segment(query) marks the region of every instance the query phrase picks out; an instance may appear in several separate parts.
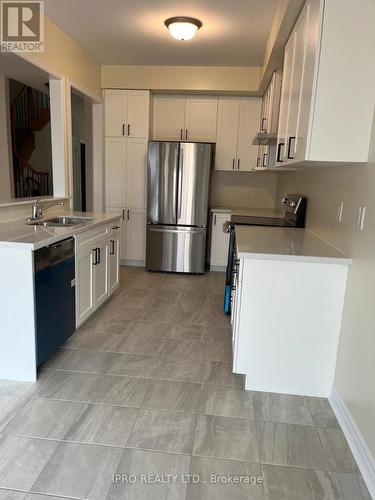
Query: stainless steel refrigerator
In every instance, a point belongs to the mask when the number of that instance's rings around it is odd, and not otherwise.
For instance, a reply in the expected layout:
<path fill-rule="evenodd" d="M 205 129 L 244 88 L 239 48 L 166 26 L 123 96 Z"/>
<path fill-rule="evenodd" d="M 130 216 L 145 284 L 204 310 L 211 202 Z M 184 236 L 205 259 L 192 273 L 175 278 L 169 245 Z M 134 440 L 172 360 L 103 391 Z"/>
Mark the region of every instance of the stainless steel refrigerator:
<path fill-rule="evenodd" d="M 213 151 L 213 145 L 206 143 L 174 142 L 158 142 L 154 141 L 149 143 L 148 152 L 147 181 L 147 227 L 146 250 L 146 269 L 154 271 L 164 271 L 188 273 L 204 273 L 205 267 L 205 262 L 208 202 L 209 185 Z"/>

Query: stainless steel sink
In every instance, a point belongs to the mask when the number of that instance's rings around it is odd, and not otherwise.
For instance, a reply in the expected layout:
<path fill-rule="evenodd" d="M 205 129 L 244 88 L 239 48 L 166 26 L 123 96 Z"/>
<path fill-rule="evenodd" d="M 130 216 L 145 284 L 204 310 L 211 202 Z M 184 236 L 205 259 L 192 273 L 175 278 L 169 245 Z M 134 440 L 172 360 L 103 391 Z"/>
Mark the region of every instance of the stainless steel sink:
<path fill-rule="evenodd" d="M 91 217 L 69 216 L 58 216 L 60 217 L 55 217 L 48 219 L 34 220 L 30 220 L 26 222 L 30 225 L 44 226 L 61 227 L 71 226 L 88 223 L 96 219 Z"/>

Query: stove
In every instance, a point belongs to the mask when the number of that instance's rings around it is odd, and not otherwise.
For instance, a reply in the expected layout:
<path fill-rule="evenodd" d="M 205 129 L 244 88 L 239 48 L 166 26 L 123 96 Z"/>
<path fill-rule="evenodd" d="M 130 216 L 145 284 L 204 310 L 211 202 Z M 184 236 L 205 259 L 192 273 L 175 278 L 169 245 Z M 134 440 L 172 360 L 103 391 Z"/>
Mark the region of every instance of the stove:
<path fill-rule="evenodd" d="M 223 231 L 230 234 L 229 244 L 228 259 L 226 274 L 226 279 L 224 303 L 224 312 L 229 315 L 231 311 L 233 284 L 238 262 L 236 250 L 235 228 L 237 225 L 260 226 L 280 227 L 303 228 L 305 225 L 305 218 L 307 202 L 306 198 L 297 194 L 289 194 L 281 199 L 281 201 L 285 208 L 284 218 L 270 217 L 248 216 L 237 215 L 232 216 L 230 221 L 226 221 L 223 225 Z"/>

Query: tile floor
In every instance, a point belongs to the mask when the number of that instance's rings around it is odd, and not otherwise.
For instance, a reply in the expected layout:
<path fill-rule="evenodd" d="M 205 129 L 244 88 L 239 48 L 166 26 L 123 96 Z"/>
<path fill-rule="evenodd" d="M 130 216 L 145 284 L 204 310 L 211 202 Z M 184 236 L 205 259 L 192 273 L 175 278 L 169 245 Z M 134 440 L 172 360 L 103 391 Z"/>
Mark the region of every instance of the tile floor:
<path fill-rule="evenodd" d="M 244 391 L 242 377 L 231 372 L 231 344 L 228 318 L 222 313 L 223 273 L 210 273 L 204 276 L 188 276 L 155 274 L 134 268 L 121 268 L 121 289 L 71 339 L 67 344 L 42 370 L 37 384 L 0 382 L 0 500 L 107 499 L 175 499 L 292 500 L 325 499 L 362 500 L 370 498 L 347 444 L 328 402 L 324 399 Z"/>

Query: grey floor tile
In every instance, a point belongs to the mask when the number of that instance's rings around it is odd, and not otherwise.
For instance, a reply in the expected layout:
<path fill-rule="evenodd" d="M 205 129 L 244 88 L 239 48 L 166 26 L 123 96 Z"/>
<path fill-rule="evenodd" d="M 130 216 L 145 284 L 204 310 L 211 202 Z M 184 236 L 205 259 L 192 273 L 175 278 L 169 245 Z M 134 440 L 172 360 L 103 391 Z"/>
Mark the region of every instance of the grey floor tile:
<path fill-rule="evenodd" d="M 173 323 L 162 322 L 144 321 L 140 321 L 134 322 L 133 326 L 129 329 L 129 333 L 137 337 L 154 337 L 167 338 L 171 337 L 170 333 L 173 329 Z"/>
<path fill-rule="evenodd" d="M 335 472 L 333 475 L 336 481 L 340 495 L 340 500 L 371 500 L 371 497 L 361 475 L 359 474 L 343 473 L 339 473 Z"/>
<path fill-rule="evenodd" d="M 68 341 L 65 345 L 65 347 L 70 348 L 75 348 L 95 350 L 102 351 L 116 351 L 116 347 L 123 341 L 126 334 L 121 333 L 89 331 L 83 330 L 75 333 Z"/>
<path fill-rule="evenodd" d="M 200 384 L 196 384 L 180 382 L 176 382 L 160 380 L 155 380 L 150 383 L 150 388 L 143 403 L 143 408 L 166 410 L 193 412 L 197 410 L 199 401 L 200 391 Z"/>
<path fill-rule="evenodd" d="M 56 372 L 47 380 L 40 387 L 35 396 L 39 397 L 63 400 L 72 401 L 80 401 L 85 402 L 92 388 L 96 386 L 101 375 L 87 374 L 83 373 L 65 372 L 60 372 Z"/>
<path fill-rule="evenodd" d="M 188 325 L 174 324 L 173 327 L 171 334 L 172 337 L 175 338 L 187 339 L 202 340 L 202 327 L 201 327 L 194 325 Z"/>
<path fill-rule="evenodd" d="M 66 500 L 66 497 L 61 497 L 53 496 L 47 495 L 49 496 L 36 494 L 28 493 L 24 498 L 24 500 Z"/>
<path fill-rule="evenodd" d="M 254 413 L 252 393 L 243 389 L 220 386 L 215 386 L 203 385 L 200 396 L 199 413 L 222 416 L 242 418 L 254 418 Z"/>
<path fill-rule="evenodd" d="M 339 472 L 359 472 L 358 467 L 341 429 L 324 429 L 318 428 L 318 432 L 321 440 L 328 460 L 329 466 L 332 470 Z"/>
<path fill-rule="evenodd" d="M 201 382 L 203 369 L 203 360 L 189 360 L 177 359 L 172 356 L 170 357 L 159 357 L 158 365 L 154 373 L 154 377 L 158 379 L 179 381 L 196 383 Z"/>
<path fill-rule="evenodd" d="M 205 342 L 197 340 L 187 339 L 178 339 L 170 338 L 172 339 L 167 339 L 162 342 L 158 351 L 158 353 L 164 356 L 169 356 L 185 360 L 190 359 L 203 360 L 205 353 Z"/>
<path fill-rule="evenodd" d="M 111 309 L 111 314 L 114 320 L 140 320 L 143 316 L 145 309 L 136 307 L 119 307 L 112 310 Z"/>
<path fill-rule="evenodd" d="M 38 375 L 38 380 L 35 382 L 20 382 L 8 380 L 0 380 L 0 397 L 6 396 L 24 398 L 28 398 L 33 396 L 44 384 L 54 373 L 52 370 L 42 369 Z"/>
<path fill-rule="evenodd" d="M 226 326 L 222 327 L 212 326 L 202 326 L 202 340 L 213 341 L 230 341 L 231 336 L 230 335 L 230 327 Z"/>
<path fill-rule="evenodd" d="M 111 305 L 109 302 L 109 307 L 103 311 L 100 310 L 93 320 L 90 319 L 84 323 L 78 331 L 88 331 L 93 332 L 108 333 L 125 334 L 134 322 L 130 319 L 125 319 L 113 318 L 111 312 Z"/>
<path fill-rule="evenodd" d="M 0 489 L 0 500 L 25 500 L 27 494 L 25 493 L 20 492 L 12 490 L 4 490 Z"/>
<path fill-rule="evenodd" d="M 230 363 L 232 362 L 232 346 L 230 340 L 225 341 L 208 341 L 206 345 L 206 352 L 205 359 L 209 361 L 218 361 Z"/>
<path fill-rule="evenodd" d="M 27 403 L 27 399 L 18 398 L 6 396 L 0 396 L 0 432 L 9 422 L 22 407 Z"/>
<path fill-rule="evenodd" d="M 212 458 L 193 457 L 191 465 L 190 473 L 199 476 L 201 482 L 197 483 L 190 482 L 188 485 L 186 500 L 226 500 L 230 499 L 237 500 L 263 500 L 263 496 L 262 477 L 259 464 L 235 461 L 211 459 Z M 226 476 L 234 478 L 242 478 L 241 482 L 235 483 L 225 482 Z"/>
<path fill-rule="evenodd" d="M 117 406 L 99 405 L 86 405 L 83 411 L 65 434 L 64 439 L 71 441 L 112 446 L 125 446 L 138 415 L 139 410 L 133 408 L 129 408 Z"/>
<path fill-rule="evenodd" d="M 105 373 L 116 358 L 117 355 L 113 353 L 97 351 L 77 349 L 69 350 L 69 356 L 57 367 L 54 368 L 57 370 L 72 371 L 92 373 Z"/>
<path fill-rule="evenodd" d="M 253 461 L 258 462 L 259 458 L 256 429 L 255 424 L 249 420 L 214 416 L 199 415 L 195 435 L 193 455 L 218 458 L 222 458 L 245 461 Z"/>
<path fill-rule="evenodd" d="M 263 465 L 262 469 L 264 480 L 264 488 L 265 500 L 337 500 L 341 500 L 335 482 L 331 473 L 327 471 L 322 471 L 310 469 L 300 469 L 289 467 L 271 466 Z"/>
<path fill-rule="evenodd" d="M 101 375 L 95 385 L 87 395 L 86 402 L 93 403 L 101 403 L 113 405 L 118 405 L 140 407 L 142 404 L 149 387 L 149 381 L 146 379 L 141 379 L 129 377 L 106 375 Z"/>
<path fill-rule="evenodd" d="M 291 423 L 305 425 L 314 425 L 309 408 L 303 396 L 292 395 L 263 392 L 254 392 L 254 399 L 255 415 L 256 419 L 276 422 Z"/>
<path fill-rule="evenodd" d="M 32 437 L 59 439 L 63 439 L 66 433 L 76 420 L 79 419 L 85 408 L 84 404 L 35 398 L 28 401 L 27 403 L 8 424 L 3 431 L 4 434 Z"/>
<path fill-rule="evenodd" d="M 188 456 L 138 450 L 125 450 L 116 472 L 117 476 L 127 476 L 134 475 L 136 481 L 132 483 L 121 481 L 121 479 L 115 480 L 106 499 L 113 500 L 125 499 L 134 500 L 138 499 L 169 500 L 183 500 L 185 496 L 187 484 L 183 481 L 183 476 L 189 473 L 190 458 Z M 153 483 L 151 477 L 160 476 L 163 475 L 174 475 L 175 480 L 171 478 L 167 483 L 163 484 Z M 142 479 L 145 474 L 150 474 L 150 480 Z"/>
<path fill-rule="evenodd" d="M 107 374 L 123 375 L 144 378 L 150 378 L 156 375 L 160 367 L 160 360 L 159 356 L 131 354 L 121 353 L 114 359 L 107 371 Z"/>
<path fill-rule="evenodd" d="M 194 432 L 196 421 L 196 416 L 189 413 L 159 411 L 142 409 L 141 410 L 130 437 L 127 444 L 128 448 L 137 448 L 178 453 L 191 453 L 194 437 Z"/>
<path fill-rule="evenodd" d="M 324 470 L 328 468 L 328 463 L 316 429 L 315 427 L 290 424 L 267 422 L 263 422 L 257 421 L 261 462 L 267 464 L 300 467 L 305 467 Z"/>
<path fill-rule="evenodd" d="M 310 409 L 314 423 L 317 427 L 326 428 L 340 428 L 339 424 L 333 411 L 328 399 L 324 398 L 312 397 L 305 397 L 306 400 Z"/>
<path fill-rule="evenodd" d="M 57 446 L 57 442 L 40 440 L 9 436 L 0 436 L 0 487 L 14 489 L 29 490 L 41 471 L 52 455 Z"/>
<path fill-rule="evenodd" d="M 160 346 L 164 340 L 158 337 L 143 336 L 139 336 L 133 333 L 131 333 L 125 337 L 117 344 L 116 348 L 116 352 L 117 352 L 146 355 L 159 355 Z"/>
<path fill-rule="evenodd" d="M 50 459 L 31 488 L 32 492 L 61 496 L 67 496 L 100 500 L 105 498 L 111 486 L 112 478 L 116 470 L 123 451 L 121 448 L 114 448 L 72 443 L 60 443 Z"/>
<path fill-rule="evenodd" d="M 205 361 L 204 368 L 203 383 L 208 384 L 217 385 L 221 385 L 234 387 L 238 387 L 242 388 L 244 385 L 244 379 L 243 375 L 234 374 L 232 371 L 232 363 L 225 363 L 214 361 Z"/>

